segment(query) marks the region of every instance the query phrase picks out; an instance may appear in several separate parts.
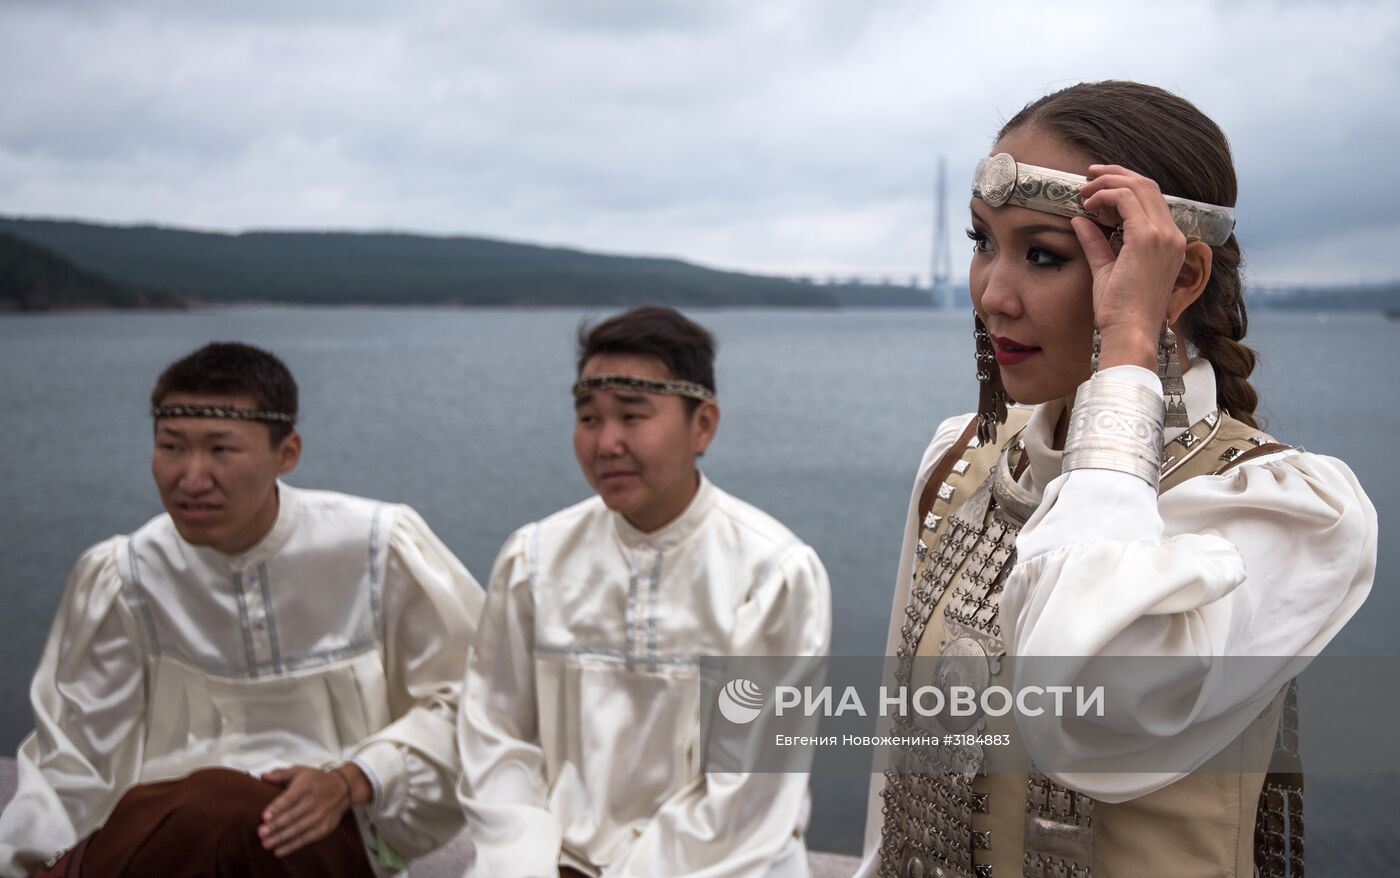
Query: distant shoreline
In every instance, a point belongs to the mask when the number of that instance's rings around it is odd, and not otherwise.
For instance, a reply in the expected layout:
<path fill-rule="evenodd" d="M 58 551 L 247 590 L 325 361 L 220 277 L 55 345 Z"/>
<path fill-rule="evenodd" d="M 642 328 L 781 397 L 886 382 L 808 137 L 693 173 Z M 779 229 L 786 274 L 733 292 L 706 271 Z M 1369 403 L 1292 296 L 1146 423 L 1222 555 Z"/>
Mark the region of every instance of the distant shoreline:
<path fill-rule="evenodd" d="M 617 255 L 476 237 L 357 232 L 249 232 L 232 234 L 153 226 L 117 226 L 83 222 L 0 216 L 0 310 L 10 313 L 103 309 L 199 309 L 245 305 L 257 307 L 574 308 L 620 309 L 645 303 L 685 308 L 775 308 L 821 311 L 946 310 L 938 306 L 970 303 L 967 281 L 947 279 L 934 290 L 920 285 L 916 275 L 785 277 L 711 268 L 676 258 Z M 1297 287 L 1259 285 L 1245 288 L 1250 310 L 1376 311 L 1400 314 L 1400 279 L 1384 283 Z"/>

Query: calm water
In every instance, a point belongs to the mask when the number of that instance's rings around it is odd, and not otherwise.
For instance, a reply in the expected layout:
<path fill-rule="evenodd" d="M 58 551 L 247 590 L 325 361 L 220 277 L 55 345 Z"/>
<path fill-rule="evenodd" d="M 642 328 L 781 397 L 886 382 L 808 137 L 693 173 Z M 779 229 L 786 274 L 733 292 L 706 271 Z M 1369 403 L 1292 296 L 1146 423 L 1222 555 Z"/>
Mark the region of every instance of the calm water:
<path fill-rule="evenodd" d="M 0 493 L 0 554 L 5 560 L 0 602 L 9 615 L 0 655 L 0 746 L 10 752 L 30 727 L 26 688 L 70 566 L 81 549 L 113 533 L 127 532 L 161 510 L 148 471 L 150 432 L 145 399 L 164 364 L 210 339 L 238 339 L 268 347 L 284 357 L 301 384 L 305 455 L 291 482 L 410 503 L 483 581 L 502 541 L 515 527 L 588 496 L 570 446 L 573 331 L 586 312 L 485 310 L 311 310 L 270 308 L 176 314 L 95 314 L 0 317 Z M 834 653 L 873 655 L 883 650 L 900 534 L 914 468 L 938 420 L 975 407 L 969 320 L 963 316 L 918 312 L 697 311 L 720 340 L 718 376 L 724 423 L 703 467 L 719 485 L 773 513 L 819 551 L 834 587 Z M 1392 462 L 1400 419 L 1394 363 L 1400 325 L 1375 315 L 1258 315 L 1250 336 L 1264 358 L 1255 378 L 1268 428 L 1283 441 L 1343 458 L 1353 467 L 1381 514 L 1381 571 L 1370 601 L 1334 644 L 1335 653 L 1391 655 L 1400 626 L 1394 523 L 1400 519 L 1400 478 Z M 1400 842 L 1383 814 L 1400 805 L 1400 785 L 1387 776 L 1309 779 L 1309 859 L 1315 875 L 1376 874 L 1376 863 L 1400 864 Z M 815 777 L 814 847 L 848 850 L 859 848 L 866 777 Z"/>

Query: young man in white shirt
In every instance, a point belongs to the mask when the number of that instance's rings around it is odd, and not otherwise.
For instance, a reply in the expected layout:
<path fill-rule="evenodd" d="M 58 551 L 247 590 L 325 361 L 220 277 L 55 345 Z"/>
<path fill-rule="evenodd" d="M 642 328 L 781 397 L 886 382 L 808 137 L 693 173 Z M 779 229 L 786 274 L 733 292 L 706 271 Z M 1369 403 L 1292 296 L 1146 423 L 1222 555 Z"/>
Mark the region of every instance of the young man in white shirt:
<path fill-rule="evenodd" d="M 37 730 L 20 745 L 18 793 L 0 817 L 0 875 L 133 875 L 392 875 L 412 857 L 446 842 L 462 825 L 452 792 L 458 768 L 454 729 L 461 671 L 483 598 L 478 584 L 410 507 L 292 487 L 279 481 L 300 461 L 296 381 L 277 357 L 248 345 L 215 342 L 176 362 L 161 375 L 151 396 L 155 446 L 151 469 L 166 512 L 128 536 L 113 537 L 88 550 L 74 568 L 31 688 Z"/>
<path fill-rule="evenodd" d="M 471 875 L 558 876 L 806 875 L 807 776 L 799 774 L 707 773 L 700 721 L 706 711 L 699 662 L 704 657 L 825 655 L 829 645 L 830 599 L 827 576 L 816 554 L 775 519 L 715 487 L 696 467 L 719 427 L 711 334 L 672 309 L 643 306 L 580 333 L 574 447 L 583 474 L 598 495 L 519 530 L 506 542 L 494 566 L 481 629 L 469 660 L 458 731 L 464 769 L 459 794 L 478 855 Z"/>

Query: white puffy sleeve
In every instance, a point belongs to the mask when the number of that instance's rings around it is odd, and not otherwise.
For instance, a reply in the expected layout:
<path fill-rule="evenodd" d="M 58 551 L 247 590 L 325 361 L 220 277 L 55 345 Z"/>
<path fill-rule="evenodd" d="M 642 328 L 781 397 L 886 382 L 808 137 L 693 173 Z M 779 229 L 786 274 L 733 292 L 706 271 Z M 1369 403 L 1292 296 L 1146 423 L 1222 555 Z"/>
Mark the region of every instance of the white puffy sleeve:
<path fill-rule="evenodd" d="M 375 791 L 369 808 L 375 829 L 401 856 L 419 856 L 449 841 L 464 824 L 454 793 L 459 768 L 454 729 L 467 650 L 475 634 L 483 599 L 481 588 L 466 569 L 412 508 L 399 507 L 389 532 L 383 593 L 384 655 L 389 706 L 395 721 L 356 746 L 349 757 L 364 771 Z"/>
<path fill-rule="evenodd" d="M 469 660 L 457 725 L 457 742 L 463 764 L 457 796 L 466 817 L 476 851 L 475 876 L 511 875 L 526 878 L 553 878 L 557 875 L 562 842 L 560 823 L 549 810 L 545 756 L 540 745 L 534 666 L 534 598 L 526 546 L 539 525 L 530 525 L 516 532 L 504 545 L 493 567 L 481 626 Z"/>
<path fill-rule="evenodd" d="M 605 878 L 641 878 L 660 875 L 717 878 L 724 876 L 807 876 L 805 847 L 801 843 L 809 808 L 808 773 L 706 773 L 666 801 L 623 857 L 603 871 Z M 821 656 L 829 651 L 831 611 L 829 582 L 824 568 L 814 551 L 803 545 L 787 552 L 775 570 L 754 588 L 737 612 L 730 654 L 737 656 Z"/>
<path fill-rule="evenodd" d="M 142 757 L 146 695 L 146 681 L 137 623 L 121 598 L 122 583 L 117 571 L 118 537 L 86 551 L 73 569 L 30 689 L 36 730 L 22 742 L 18 755 L 17 793 L 0 817 L 0 876 L 29 876 L 52 854 L 69 847 L 101 825 L 122 793 L 137 781 Z"/>
<path fill-rule="evenodd" d="M 1377 514 L 1351 471 L 1339 460 L 1292 449 L 1250 460 L 1220 475 L 1191 478 L 1159 497 L 1146 482 L 1127 474 L 1104 470 L 1078 470 L 1056 477 L 1017 541 L 1018 560 L 1002 592 L 1001 619 L 1009 653 L 1018 656 L 1073 656 L 1086 678 L 1105 685 L 1110 705 L 1115 691 L 1131 694 L 1131 716 L 1109 710 L 1111 729 L 1077 717 L 1025 735 L 1029 749 L 1041 764 L 1067 764 L 1076 754 L 1139 755 L 1157 765 L 1197 766 L 1235 738 L 1299 670 L 1331 640 L 1367 597 L 1376 570 Z M 1055 774 L 1057 781 L 1109 802 L 1131 799 L 1166 785 L 1181 774 Z M 1152 687 L 1143 692 L 1143 680 L 1115 679 L 1113 662 L 1095 661 L 1098 656 L 1170 656 L 1198 659 L 1158 665 Z M 1260 656 L 1245 675 L 1220 673 L 1224 656 Z M 1145 385 L 1161 389 L 1154 374 L 1137 367 L 1117 367 L 1137 373 Z"/>

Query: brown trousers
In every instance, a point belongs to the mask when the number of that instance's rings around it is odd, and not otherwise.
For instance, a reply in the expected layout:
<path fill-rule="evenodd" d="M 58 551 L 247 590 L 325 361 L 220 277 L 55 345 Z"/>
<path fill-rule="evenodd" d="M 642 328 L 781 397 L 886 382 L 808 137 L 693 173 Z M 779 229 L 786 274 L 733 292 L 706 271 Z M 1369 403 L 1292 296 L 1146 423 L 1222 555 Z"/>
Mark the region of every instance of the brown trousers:
<path fill-rule="evenodd" d="M 282 788 L 241 772 L 220 768 L 199 770 L 182 779 L 135 786 L 124 795 L 103 827 L 85 841 L 86 849 L 81 852 L 81 878 L 236 878 L 240 876 L 275 876 L 279 878 L 317 878 L 324 876 L 375 878 L 353 816 L 348 812 L 332 834 L 281 859 L 264 849 L 257 833 L 262 811 L 280 793 Z M 63 863 L 38 875 L 65 875 Z"/>

